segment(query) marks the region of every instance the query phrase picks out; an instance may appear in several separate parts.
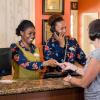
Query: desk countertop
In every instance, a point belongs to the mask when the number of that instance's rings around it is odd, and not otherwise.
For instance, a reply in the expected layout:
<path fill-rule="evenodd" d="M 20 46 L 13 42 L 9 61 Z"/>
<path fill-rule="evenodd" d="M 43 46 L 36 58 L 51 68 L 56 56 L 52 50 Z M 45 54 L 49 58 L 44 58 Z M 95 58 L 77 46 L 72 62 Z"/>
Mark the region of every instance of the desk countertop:
<path fill-rule="evenodd" d="M 75 88 L 69 84 L 70 83 L 64 82 L 62 78 L 50 78 L 52 79 L 48 79 L 34 80 L 16 80 L 15 82 L 9 83 L 0 83 L 0 95 L 16 94 L 23 93 L 35 92 L 46 91 L 56 90 L 60 89 L 71 88 Z"/>

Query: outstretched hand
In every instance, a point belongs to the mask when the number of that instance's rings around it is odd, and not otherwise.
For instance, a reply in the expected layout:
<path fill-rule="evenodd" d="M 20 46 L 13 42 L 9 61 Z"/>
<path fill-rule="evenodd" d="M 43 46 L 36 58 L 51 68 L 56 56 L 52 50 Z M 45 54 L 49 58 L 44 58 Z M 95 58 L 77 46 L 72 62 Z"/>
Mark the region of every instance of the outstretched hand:
<path fill-rule="evenodd" d="M 63 71 L 67 70 L 71 70 L 75 71 L 77 69 L 77 65 L 76 67 L 75 65 L 68 62 L 63 62 L 65 63 L 57 63 L 57 65 L 61 67 Z"/>
<path fill-rule="evenodd" d="M 44 60 L 43 65 L 46 66 L 56 67 L 58 62 L 54 59 L 50 59 L 50 60 L 45 61 Z"/>

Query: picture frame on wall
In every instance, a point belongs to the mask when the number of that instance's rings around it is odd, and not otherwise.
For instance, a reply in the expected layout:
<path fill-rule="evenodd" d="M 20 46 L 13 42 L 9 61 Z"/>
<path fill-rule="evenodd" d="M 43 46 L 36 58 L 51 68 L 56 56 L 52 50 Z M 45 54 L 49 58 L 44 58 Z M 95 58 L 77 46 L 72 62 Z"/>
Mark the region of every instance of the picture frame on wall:
<path fill-rule="evenodd" d="M 54 13 L 63 14 L 64 14 L 64 0 L 42 0 L 42 12 L 44 15 L 47 14 L 49 15 Z"/>
<path fill-rule="evenodd" d="M 52 36 L 52 32 L 50 30 L 50 26 L 48 24 L 48 20 L 42 20 L 42 44 L 46 43 L 48 39 Z"/>
<path fill-rule="evenodd" d="M 78 2 L 71 2 L 71 10 L 78 10 Z"/>

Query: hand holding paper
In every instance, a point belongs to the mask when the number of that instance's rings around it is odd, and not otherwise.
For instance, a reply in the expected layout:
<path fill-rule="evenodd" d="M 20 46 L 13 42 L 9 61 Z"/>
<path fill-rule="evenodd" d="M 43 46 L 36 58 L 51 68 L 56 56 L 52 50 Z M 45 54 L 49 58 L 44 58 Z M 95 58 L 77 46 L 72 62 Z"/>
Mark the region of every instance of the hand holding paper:
<path fill-rule="evenodd" d="M 57 65 L 61 67 L 63 71 L 67 70 L 71 70 L 76 71 L 77 67 L 76 65 L 75 67 L 75 65 L 68 62 L 63 62 L 65 63 L 57 63 Z"/>

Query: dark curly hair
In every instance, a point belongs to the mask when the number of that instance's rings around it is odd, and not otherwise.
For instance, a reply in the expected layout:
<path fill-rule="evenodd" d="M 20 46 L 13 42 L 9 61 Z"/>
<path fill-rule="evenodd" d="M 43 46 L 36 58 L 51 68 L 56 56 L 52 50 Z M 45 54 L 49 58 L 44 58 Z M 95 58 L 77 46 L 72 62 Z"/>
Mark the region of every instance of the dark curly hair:
<path fill-rule="evenodd" d="M 55 26 L 57 22 L 60 22 L 64 20 L 62 16 L 58 14 L 53 14 L 55 15 L 51 15 L 48 21 L 48 23 L 50 27 L 50 30 L 53 34 L 55 30 Z"/>
<path fill-rule="evenodd" d="M 96 38 L 99 39 L 100 39 L 100 19 L 97 19 L 93 21 L 89 24 L 89 36 L 90 40 L 94 41 Z"/>
<path fill-rule="evenodd" d="M 50 26 L 54 25 L 55 27 L 56 22 L 59 22 L 64 20 L 62 16 L 58 14 L 55 14 L 51 15 L 48 21 L 48 23 Z"/>
<path fill-rule="evenodd" d="M 29 20 L 22 20 L 16 29 L 16 34 L 17 36 L 21 36 L 20 32 L 23 31 L 24 31 L 28 28 L 31 27 L 35 28 L 34 24 Z"/>

